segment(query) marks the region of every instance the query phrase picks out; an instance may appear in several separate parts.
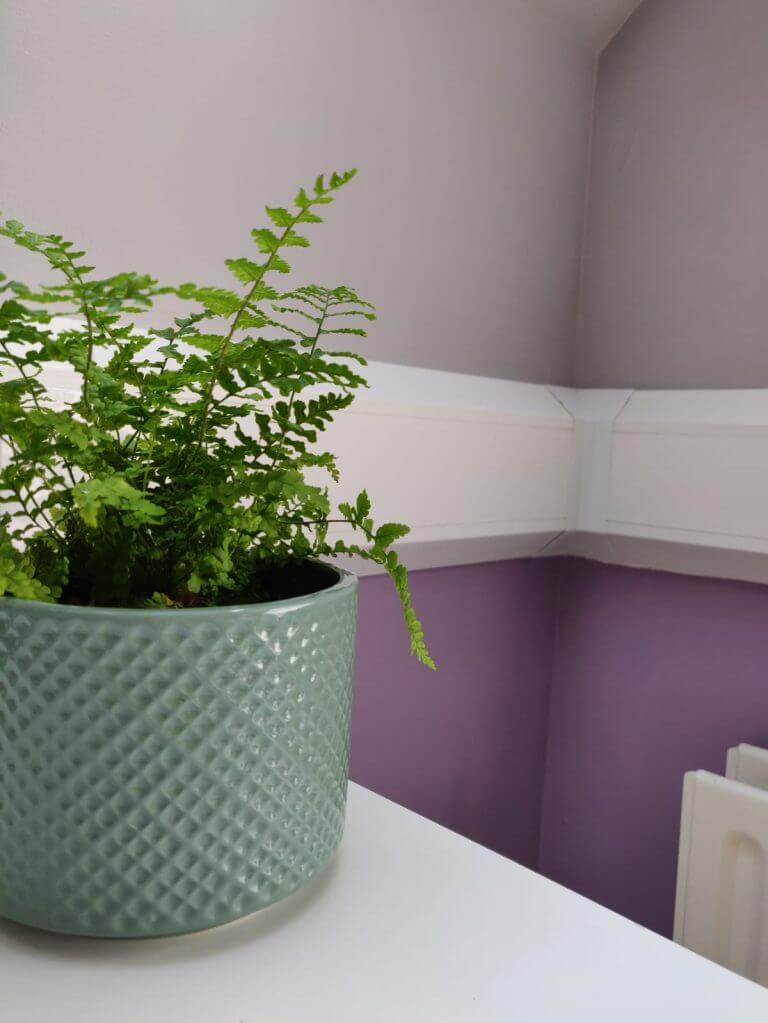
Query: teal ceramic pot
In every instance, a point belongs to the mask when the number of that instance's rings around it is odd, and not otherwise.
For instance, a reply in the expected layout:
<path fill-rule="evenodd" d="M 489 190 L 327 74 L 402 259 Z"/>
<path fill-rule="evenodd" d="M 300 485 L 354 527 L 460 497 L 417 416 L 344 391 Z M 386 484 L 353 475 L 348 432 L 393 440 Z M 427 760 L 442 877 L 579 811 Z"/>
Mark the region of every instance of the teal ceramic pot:
<path fill-rule="evenodd" d="M 328 863 L 341 838 L 345 810 L 357 584 L 353 576 L 332 568 L 336 583 L 310 596 L 260 604 L 193 610 L 135 610 L 74 607 L 0 598 L 0 916 L 50 931 L 109 937 L 160 936 L 209 928 L 250 914 L 304 885 Z"/>

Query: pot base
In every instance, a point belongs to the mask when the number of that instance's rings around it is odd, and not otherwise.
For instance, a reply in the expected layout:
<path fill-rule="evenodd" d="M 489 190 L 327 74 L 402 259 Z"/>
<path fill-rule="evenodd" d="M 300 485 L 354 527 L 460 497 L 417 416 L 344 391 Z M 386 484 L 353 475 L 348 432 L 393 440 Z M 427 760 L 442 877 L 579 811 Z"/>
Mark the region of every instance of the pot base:
<path fill-rule="evenodd" d="M 265 918 L 275 911 L 280 911 L 283 906 L 304 895 L 308 896 L 317 887 L 322 886 L 325 879 L 333 867 L 337 850 L 334 851 L 327 862 L 319 867 L 316 873 L 306 881 L 273 902 L 239 916 L 235 916 L 207 926 L 184 930 L 150 934 L 128 934 L 98 933 L 56 929 L 46 926 L 42 926 L 5 914 L 0 914 L 0 920 L 30 931 L 55 937 L 71 937 L 88 941 L 133 942 L 152 941 L 212 934 L 226 931 L 260 918 Z"/>

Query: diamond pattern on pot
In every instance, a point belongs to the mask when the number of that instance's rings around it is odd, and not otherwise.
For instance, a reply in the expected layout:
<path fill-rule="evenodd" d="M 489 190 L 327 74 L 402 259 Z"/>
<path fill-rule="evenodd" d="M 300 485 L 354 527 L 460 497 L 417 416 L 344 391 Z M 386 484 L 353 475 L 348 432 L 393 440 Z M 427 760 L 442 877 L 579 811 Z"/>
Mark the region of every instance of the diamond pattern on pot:
<path fill-rule="evenodd" d="M 329 860 L 342 834 L 346 792 L 356 601 L 355 583 L 348 578 L 313 598 L 259 607 L 187 612 L 140 612 L 70 608 L 0 599 L 0 914 L 35 926 L 73 933 L 113 936 L 141 936 L 197 930 L 240 917 L 277 900 L 308 881 Z"/>

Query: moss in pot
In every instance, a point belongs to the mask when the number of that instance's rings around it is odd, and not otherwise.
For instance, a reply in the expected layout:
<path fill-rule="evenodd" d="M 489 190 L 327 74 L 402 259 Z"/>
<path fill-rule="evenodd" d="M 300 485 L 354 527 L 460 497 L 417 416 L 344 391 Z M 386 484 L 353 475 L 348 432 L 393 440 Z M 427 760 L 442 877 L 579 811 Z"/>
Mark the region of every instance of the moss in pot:
<path fill-rule="evenodd" d="M 0 235 L 44 258 L 58 277 L 38 290 L 0 276 L 0 437 L 10 452 L 0 479 L 0 914 L 33 926 L 69 933 L 124 937 L 180 933 L 215 926 L 270 904 L 310 880 L 328 862 L 341 837 L 345 806 L 357 580 L 332 562 L 337 555 L 355 554 L 381 565 L 396 585 L 415 657 L 434 668 L 409 597 L 407 576 L 392 545 L 409 531 L 399 523 L 374 524 L 366 492 L 334 509 L 320 474 L 339 479 L 334 456 L 318 447 L 319 435 L 365 383 L 360 355 L 325 347 L 344 335 L 363 335 L 374 310 L 348 286 L 279 288 L 287 248 L 309 245 L 305 232 L 355 172 L 346 172 L 299 191 L 290 207 L 267 207 L 270 226 L 252 231 L 257 255 L 225 261 L 237 282 L 233 290 L 193 285 L 161 287 L 151 277 L 130 272 L 99 280 L 81 252 L 60 236 L 35 234 L 14 221 L 0 222 Z M 169 292 L 191 304 L 167 329 L 137 331 L 130 319 Z M 48 363 L 64 363 L 79 376 L 79 394 L 63 404 L 45 385 Z M 352 527 L 350 539 L 328 538 L 334 522 Z M 52 320 L 62 316 L 78 318 L 57 330 Z"/>

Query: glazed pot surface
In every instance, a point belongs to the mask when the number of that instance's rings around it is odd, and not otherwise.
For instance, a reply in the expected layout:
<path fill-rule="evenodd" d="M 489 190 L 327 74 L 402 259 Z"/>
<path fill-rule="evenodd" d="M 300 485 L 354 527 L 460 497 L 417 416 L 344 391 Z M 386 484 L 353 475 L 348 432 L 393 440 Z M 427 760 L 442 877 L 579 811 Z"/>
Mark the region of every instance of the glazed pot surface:
<path fill-rule="evenodd" d="M 0 598 L 0 914 L 31 926 L 74 934 L 115 937 L 159 936 L 209 928 L 252 913 L 304 885 L 328 863 L 342 835 L 346 797 L 357 587 L 354 577 L 338 570 L 338 583 L 316 594 L 274 603 L 176 611 L 85 608 Z"/>

